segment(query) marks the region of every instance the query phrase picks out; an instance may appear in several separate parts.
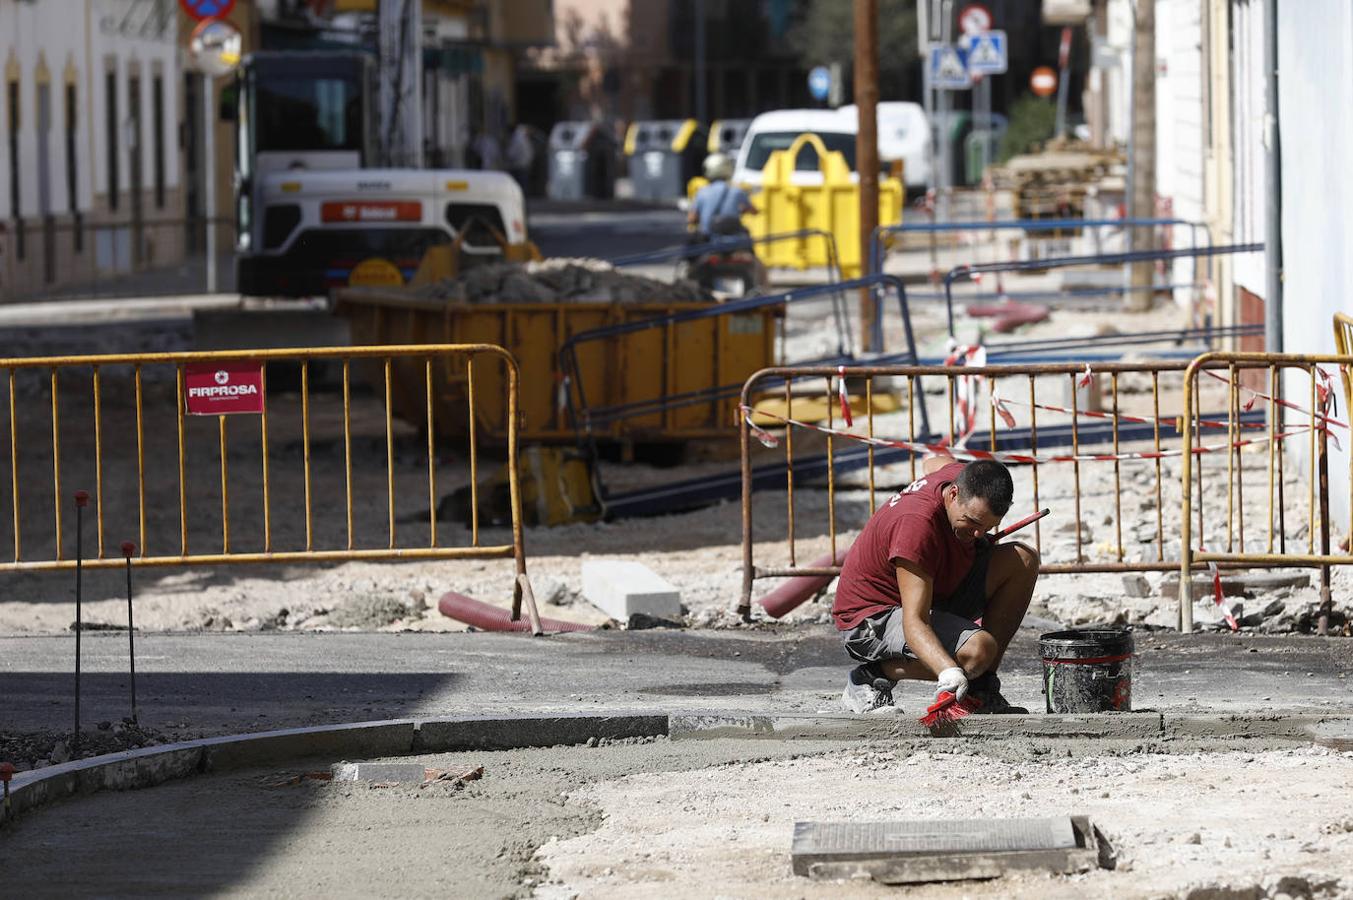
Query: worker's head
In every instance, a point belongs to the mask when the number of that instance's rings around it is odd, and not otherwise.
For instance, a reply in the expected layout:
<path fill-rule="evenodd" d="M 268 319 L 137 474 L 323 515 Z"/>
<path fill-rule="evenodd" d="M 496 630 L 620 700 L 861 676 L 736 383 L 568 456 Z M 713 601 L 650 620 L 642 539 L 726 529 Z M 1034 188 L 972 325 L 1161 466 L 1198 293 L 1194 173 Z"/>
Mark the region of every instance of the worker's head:
<path fill-rule="evenodd" d="M 969 543 L 997 526 L 1012 504 L 1013 496 L 1013 481 L 1004 464 L 989 460 L 980 460 L 969 463 L 954 482 L 945 488 L 944 497 L 946 512 L 956 537 L 964 543 Z"/>
<path fill-rule="evenodd" d="M 708 155 L 704 161 L 704 174 L 709 181 L 725 180 L 731 177 L 734 167 L 733 159 L 725 154 L 718 152 Z"/>

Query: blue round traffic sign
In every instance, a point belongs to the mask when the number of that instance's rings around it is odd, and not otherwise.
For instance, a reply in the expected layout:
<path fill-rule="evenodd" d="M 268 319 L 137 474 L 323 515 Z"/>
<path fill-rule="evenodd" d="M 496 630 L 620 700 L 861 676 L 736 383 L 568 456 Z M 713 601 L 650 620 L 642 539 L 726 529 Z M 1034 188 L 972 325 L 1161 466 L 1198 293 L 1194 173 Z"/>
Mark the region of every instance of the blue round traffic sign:
<path fill-rule="evenodd" d="M 810 72 L 808 78 L 808 84 L 811 95 L 817 100 L 821 101 L 826 100 L 829 94 L 831 85 L 831 74 L 828 68 L 824 66 L 816 66 Z"/>
<path fill-rule="evenodd" d="M 223 17 L 229 14 L 235 5 L 235 0 L 179 0 L 181 7 L 187 15 L 198 20 Z"/>

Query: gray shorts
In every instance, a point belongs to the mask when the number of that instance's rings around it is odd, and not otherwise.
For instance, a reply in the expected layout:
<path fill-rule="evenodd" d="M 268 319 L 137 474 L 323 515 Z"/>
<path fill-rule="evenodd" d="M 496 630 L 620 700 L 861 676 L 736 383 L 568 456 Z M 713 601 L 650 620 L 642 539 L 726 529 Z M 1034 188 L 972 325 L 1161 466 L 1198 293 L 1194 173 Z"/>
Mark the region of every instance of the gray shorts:
<path fill-rule="evenodd" d="M 967 640 L 982 628 L 974 621 L 983 616 L 986 604 L 985 587 L 987 570 L 991 555 L 991 544 L 982 543 L 970 571 L 951 597 L 931 610 L 930 623 L 940 643 L 950 655 L 954 656 Z M 846 652 L 858 662 L 868 663 L 891 659 L 918 658 L 907 644 L 903 628 L 902 608 L 894 607 L 869 616 L 843 635 Z"/>

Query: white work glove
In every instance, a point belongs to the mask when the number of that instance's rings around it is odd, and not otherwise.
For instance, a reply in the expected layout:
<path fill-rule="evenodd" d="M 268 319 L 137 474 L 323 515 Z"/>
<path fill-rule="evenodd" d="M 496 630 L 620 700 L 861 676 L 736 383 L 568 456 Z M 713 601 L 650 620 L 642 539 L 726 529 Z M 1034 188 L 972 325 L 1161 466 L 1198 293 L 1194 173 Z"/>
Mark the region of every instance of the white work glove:
<path fill-rule="evenodd" d="M 942 692 L 949 692 L 953 694 L 956 700 L 962 700 L 968 691 L 969 687 L 968 679 L 963 669 L 959 667 L 950 667 L 940 672 L 937 679 L 936 699 Z"/>

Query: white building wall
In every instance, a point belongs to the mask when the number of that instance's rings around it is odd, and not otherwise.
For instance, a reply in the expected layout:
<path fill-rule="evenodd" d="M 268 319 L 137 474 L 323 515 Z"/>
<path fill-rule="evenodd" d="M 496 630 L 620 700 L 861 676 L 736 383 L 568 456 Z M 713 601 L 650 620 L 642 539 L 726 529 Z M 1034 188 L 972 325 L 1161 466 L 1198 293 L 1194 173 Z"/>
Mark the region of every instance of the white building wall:
<path fill-rule="evenodd" d="M 0 210 L 7 220 L 13 216 L 13 198 L 9 196 L 11 159 L 9 153 L 9 76 L 17 71 L 20 88 L 20 126 L 18 132 L 20 184 L 19 207 L 24 219 L 37 218 L 40 210 L 38 107 L 39 72 L 45 67 L 51 106 L 48 164 L 48 196 L 51 209 L 59 215 L 68 209 L 65 161 L 65 74 L 69 65 L 79 74 L 85 66 L 84 31 L 85 3 L 74 0 L 31 4 L 0 0 L 0 89 L 0 181 Z M 83 145 L 85 121 L 77 121 L 77 146 Z"/>
<path fill-rule="evenodd" d="M 1347 288 L 1353 283 L 1352 229 L 1348 211 L 1353 208 L 1353 181 L 1347 177 L 1353 144 L 1353 122 L 1346 112 L 1353 108 L 1353 5 L 1344 0 L 1303 0 L 1300 16 L 1279 12 L 1278 53 L 1279 88 L 1278 111 L 1281 145 L 1282 234 L 1284 284 L 1283 317 L 1284 352 L 1292 353 L 1333 352 L 1332 314 L 1353 311 Z M 1336 537 L 1347 525 L 1349 503 L 1348 440 L 1345 434 L 1341 451 L 1330 442 L 1330 475 L 1332 518 Z M 1284 384 L 1289 397 L 1309 397 L 1309 378 L 1295 374 Z M 1299 455 L 1307 454 L 1306 441 L 1300 441 Z"/>
<path fill-rule="evenodd" d="M 78 209 L 91 210 L 94 196 L 106 193 L 108 181 L 104 74 L 110 58 L 116 61 L 119 120 L 119 162 L 122 192 L 131 184 L 129 134 L 128 71 L 131 63 L 140 64 L 143 123 L 142 184 L 148 191 L 154 188 L 153 76 L 158 70 L 164 82 L 162 132 L 166 191 L 179 187 L 181 162 L 177 136 L 181 101 L 181 78 L 176 41 L 176 18 L 171 16 L 163 36 L 142 37 L 138 27 L 125 34 L 119 28 L 130 5 L 124 0 L 44 0 L 34 3 L 0 0 L 0 73 L 5 74 L 0 102 L 0 131 L 8 132 L 8 73 L 18 70 L 20 85 L 20 126 L 19 130 L 20 208 L 25 220 L 40 215 L 38 101 L 39 71 L 44 65 L 49 82 L 51 119 L 48 141 L 48 186 L 51 208 L 58 215 L 69 211 L 66 169 L 66 86 L 68 72 L 75 75 L 77 113 L 76 128 Z M 0 210 L 6 219 L 13 216 L 13 202 L 9 195 L 9 144 L 7 132 L 0 144 Z"/>
<path fill-rule="evenodd" d="M 1202 37 L 1202 5 L 1196 0 L 1158 0 L 1156 7 L 1156 94 L 1157 194 L 1161 216 L 1196 221 L 1204 220 L 1204 79 Z M 1206 262 L 1196 266 L 1192 259 L 1180 259 L 1172 262 L 1171 284 L 1190 284 L 1196 271 L 1206 271 Z M 1172 245 L 1175 249 L 1191 246 L 1192 237 L 1186 229 L 1173 229 Z M 1188 303 L 1194 299 L 1192 291 L 1177 291 L 1175 295 L 1178 302 Z"/>
<path fill-rule="evenodd" d="M 1108 135 L 1110 140 L 1124 147 L 1128 144 L 1131 125 L 1130 106 L 1133 35 L 1133 14 L 1131 0 L 1110 0 L 1107 9 L 1107 27 L 1106 44 L 1116 52 L 1117 64 L 1103 70 L 1104 87 L 1108 97 Z"/>
<path fill-rule="evenodd" d="M 1266 156 L 1267 88 L 1264 67 L 1264 49 L 1266 34 L 1261 0 L 1233 0 L 1231 11 L 1231 84 L 1233 109 L 1231 142 L 1233 157 L 1233 240 L 1238 243 L 1265 243 L 1267 238 L 1266 205 L 1267 192 Z M 1262 297 L 1266 295 L 1267 263 L 1263 254 L 1240 254 L 1231 258 L 1234 285 Z"/>
<path fill-rule="evenodd" d="M 177 19 L 171 16 L 164 35 L 141 36 L 139 27 L 121 31 L 118 25 L 127 14 L 128 0 L 88 0 L 90 7 L 89 63 L 90 119 L 92 133 L 91 150 L 94 175 L 93 188 L 102 197 L 108 190 L 108 138 L 105 75 L 111 68 L 117 73 L 117 107 L 118 121 L 116 142 L 119 173 L 119 189 L 124 195 L 132 183 L 130 168 L 133 156 L 131 141 L 133 135 L 129 99 L 129 83 L 133 71 L 139 72 L 141 112 L 141 185 L 149 192 L 154 186 L 153 79 L 157 71 L 163 76 L 164 114 L 162 138 L 165 150 L 165 182 L 167 191 L 179 187 L 181 165 L 177 134 L 181 105 L 182 78 L 177 41 Z M 117 211 L 121 214 L 126 207 L 125 195 Z M 147 209 L 153 209 L 153 198 L 147 201 Z"/>

